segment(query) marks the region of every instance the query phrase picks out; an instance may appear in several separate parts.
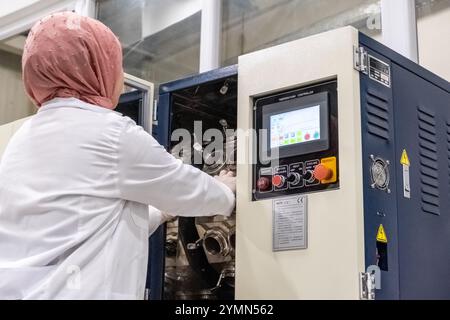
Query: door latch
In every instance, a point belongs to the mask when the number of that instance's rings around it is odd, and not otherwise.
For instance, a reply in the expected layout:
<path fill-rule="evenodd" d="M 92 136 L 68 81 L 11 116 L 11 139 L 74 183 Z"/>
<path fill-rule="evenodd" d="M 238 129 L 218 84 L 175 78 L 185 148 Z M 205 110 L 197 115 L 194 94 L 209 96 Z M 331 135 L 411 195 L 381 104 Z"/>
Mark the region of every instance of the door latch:
<path fill-rule="evenodd" d="M 376 277 L 375 273 L 370 272 L 363 272 L 361 273 L 360 274 L 360 299 L 363 300 L 375 300 L 376 281 Z"/>
<path fill-rule="evenodd" d="M 355 46 L 354 49 L 354 69 L 361 72 L 365 74 L 368 74 L 369 69 L 368 60 L 368 54 L 367 50 L 363 47 L 359 47 Z"/>

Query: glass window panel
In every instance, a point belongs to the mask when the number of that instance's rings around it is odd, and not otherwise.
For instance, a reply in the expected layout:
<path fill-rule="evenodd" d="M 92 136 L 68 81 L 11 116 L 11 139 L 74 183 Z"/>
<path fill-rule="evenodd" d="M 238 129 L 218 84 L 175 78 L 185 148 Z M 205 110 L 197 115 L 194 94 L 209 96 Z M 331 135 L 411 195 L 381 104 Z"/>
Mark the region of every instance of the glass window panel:
<path fill-rule="evenodd" d="M 97 6 L 97 18 L 110 27 L 119 37 L 124 49 L 124 64 L 125 72 L 152 82 L 156 85 L 192 74 L 198 73 L 199 66 L 201 18 L 201 0 L 99 0 Z"/>
<path fill-rule="evenodd" d="M 222 65 L 235 64 L 239 55 L 329 30 L 348 25 L 352 25 L 368 35 L 375 36 L 381 33 L 380 0 L 261 0 L 223 0 L 223 16 L 222 55 Z"/>
<path fill-rule="evenodd" d="M 420 19 L 427 16 L 435 14 L 444 10 L 446 10 L 450 8 L 450 0 L 416 0 L 417 14 L 418 19 Z"/>

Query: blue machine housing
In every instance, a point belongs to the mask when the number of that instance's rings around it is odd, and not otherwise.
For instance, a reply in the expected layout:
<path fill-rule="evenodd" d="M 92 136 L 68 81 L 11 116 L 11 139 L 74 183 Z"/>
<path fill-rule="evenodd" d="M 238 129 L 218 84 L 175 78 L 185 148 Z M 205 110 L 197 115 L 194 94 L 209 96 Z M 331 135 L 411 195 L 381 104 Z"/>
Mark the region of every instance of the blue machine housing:
<path fill-rule="evenodd" d="M 360 34 L 360 44 L 368 54 L 390 66 L 391 87 L 387 86 L 370 78 L 368 74 L 360 73 L 363 158 L 365 258 L 366 267 L 377 265 L 381 267 L 381 289 L 376 291 L 376 299 L 450 299 L 450 84 L 437 76 L 367 36 Z M 156 138 L 162 146 L 169 147 L 172 112 L 172 92 L 237 75 L 237 66 L 232 66 L 161 85 L 157 114 L 158 124 L 153 131 Z M 161 227 L 150 239 L 150 255 L 147 287 L 150 288 L 150 299 L 162 299 L 163 293 L 165 228 Z M 390 182 L 389 191 L 373 188 L 370 172 L 374 157 L 389 161 Z M 405 149 L 411 162 L 410 171 L 411 198 L 404 198 L 403 167 L 400 160 Z M 376 238 L 380 225 L 384 227 L 388 239 L 387 244 L 380 245 Z"/>
<path fill-rule="evenodd" d="M 360 45 L 371 55 L 389 65 L 391 69 L 391 88 L 371 79 L 367 74 L 361 73 L 361 99 L 364 187 L 365 253 L 367 266 L 380 264 L 377 260 L 377 234 L 379 226 L 383 225 L 387 236 L 388 242 L 385 248 L 387 260 L 381 272 L 381 290 L 377 290 L 376 295 L 377 299 L 450 299 L 450 110 L 450 84 L 437 76 L 365 35 L 360 34 Z M 371 155 L 390 161 L 390 193 L 373 189 L 369 172 L 372 162 Z M 410 161 L 410 199 L 404 196 L 403 166 L 400 162 L 405 149 Z"/>

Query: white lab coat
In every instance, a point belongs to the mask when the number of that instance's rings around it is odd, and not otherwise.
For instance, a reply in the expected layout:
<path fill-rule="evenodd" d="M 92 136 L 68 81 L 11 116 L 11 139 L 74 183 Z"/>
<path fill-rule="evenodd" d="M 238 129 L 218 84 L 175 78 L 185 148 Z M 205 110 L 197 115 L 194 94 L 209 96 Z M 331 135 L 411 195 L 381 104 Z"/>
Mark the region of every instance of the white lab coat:
<path fill-rule="evenodd" d="M 194 216 L 229 215 L 234 208 L 234 195 L 225 185 L 191 166 L 184 165 L 169 154 L 148 134 L 131 120 L 115 112 L 71 98 L 65 99 L 57 98 L 44 105 L 39 112 L 24 124 L 11 140 L 0 163 L 0 299 L 140 299 L 144 298 L 148 251 L 148 237 L 161 224 L 161 212 L 148 206 L 182 216 Z"/>

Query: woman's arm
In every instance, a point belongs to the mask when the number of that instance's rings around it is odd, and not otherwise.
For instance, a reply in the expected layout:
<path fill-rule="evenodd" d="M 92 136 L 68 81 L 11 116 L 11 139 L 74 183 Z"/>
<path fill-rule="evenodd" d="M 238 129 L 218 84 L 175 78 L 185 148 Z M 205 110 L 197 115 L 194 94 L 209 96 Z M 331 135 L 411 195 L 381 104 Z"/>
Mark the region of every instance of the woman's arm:
<path fill-rule="evenodd" d="M 138 202 L 153 206 L 164 212 L 169 212 L 174 215 L 191 217 L 221 215 L 229 216 L 233 211 L 235 203 L 235 197 L 231 189 L 225 184 L 190 165 L 186 165 L 172 156 L 151 136 L 140 127 L 130 122 L 121 134 L 118 153 L 119 161 L 118 167 L 119 173 L 118 185 L 121 197 L 124 199 Z"/>

